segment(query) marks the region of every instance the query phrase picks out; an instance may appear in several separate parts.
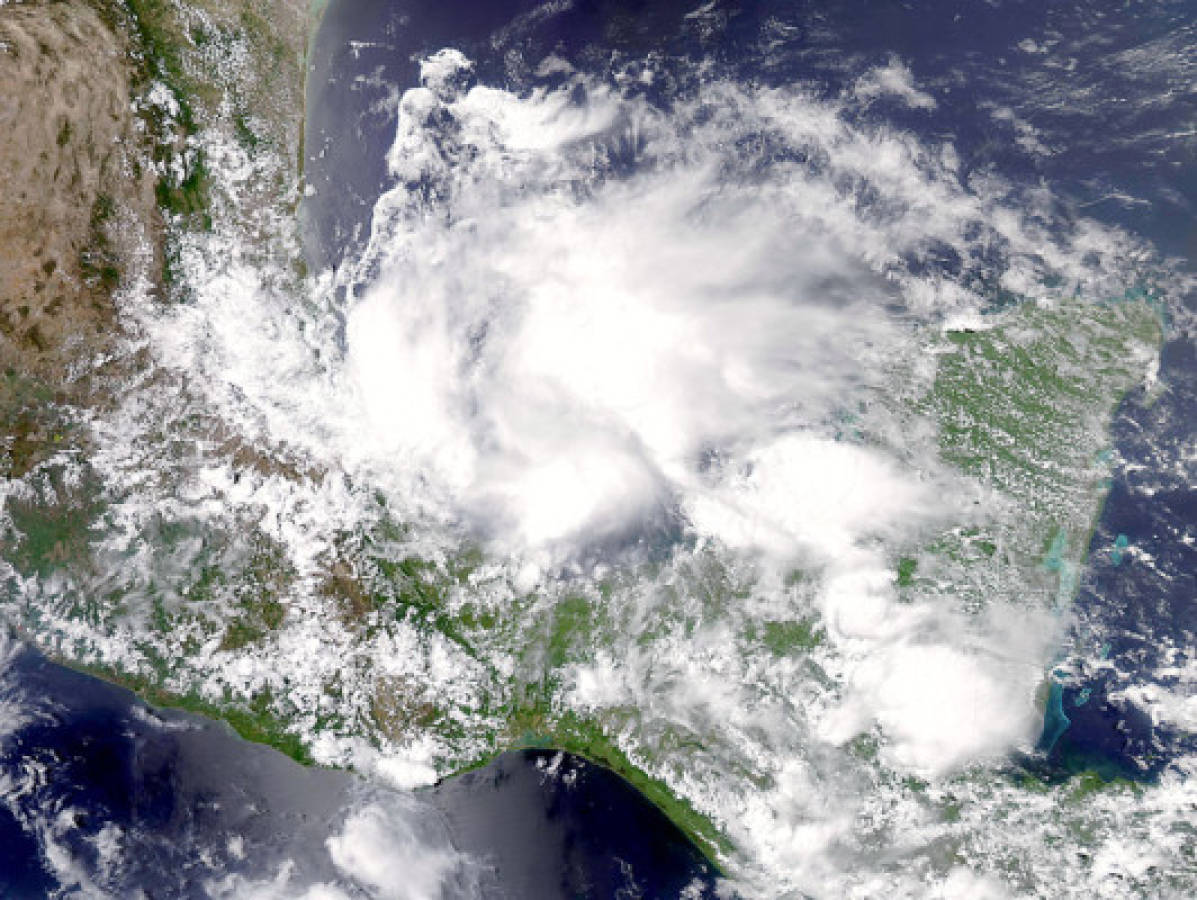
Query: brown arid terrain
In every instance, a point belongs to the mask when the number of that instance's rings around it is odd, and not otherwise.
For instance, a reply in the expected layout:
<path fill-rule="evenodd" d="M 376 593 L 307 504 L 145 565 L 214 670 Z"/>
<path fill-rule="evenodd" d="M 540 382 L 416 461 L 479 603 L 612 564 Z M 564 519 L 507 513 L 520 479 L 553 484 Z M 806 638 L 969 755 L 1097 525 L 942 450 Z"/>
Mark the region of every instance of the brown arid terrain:
<path fill-rule="evenodd" d="M 0 3 L 0 477 L 20 477 L 60 450 L 83 449 L 81 433 L 68 427 L 72 413 L 106 403 L 141 363 L 121 326 L 121 292 L 137 291 L 168 303 L 171 294 L 170 243 L 184 230 L 209 227 L 210 174 L 193 142 L 204 132 L 223 131 L 254 151 L 280 160 L 269 183 L 255 186 L 261 204 L 288 212 L 296 200 L 303 117 L 303 63 L 312 15 L 305 0 L 203 0 L 185 5 L 149 0 L 12 0 Z"/>
<path fill-rule="evenodd" d="M 96 375 L 112 365 L 119 328 L 114 301 L 120 289 L 159 270 L 163 221 L 157 209 L 144 132 L 131 104 L 131 43 L 82 0 L 9 4 L 0 6 L 0 379 L 0 476 L 19 478 L 58 451 L 76 446 L 81 434 L 68 426 L 70 408 L 93 405 L 108 389 Z"/>
<path fill-rule="evenodd" d="M 6 370 L 65 384 L 69 370 L 76 369 L 106 344 L 114 328 L 113 292 L 131 275 L 134 264 L 151 256 L 160 228 L 153 192 L 153 173 L 143 165 L 143 143 L 131 105 L 127 41 L 108 27 L 94 9 L 81 2 L 10 4 L 0 8 L 0 165 L 4 186 L 0 194 L 0 364 Z"/>
<path fill-rule="evenodd" d="M 299 480 L 308 475 L 289 455 L 251 445 L 234 429 L 191 403 L 187 381 L 147 346 L 145 320 L 186 304 L 197 271 L 231 248 L 299 283 L 304 273 L 298 231 L 307 43 L 324 4 L 295 0 L 0 0 L 0 567 L 24 577 L 44 570 L 92 572 L 92 547 L 103 485 L 93 463 L 100 446 L 94 428 L 140 390 L 168 396 L 166 418 L 154 435 L 165 447 L 202 442 L 237 467 Z M 67 666 L 85 664 L 30 624 L 47 610 L 36 598 L 23 617 L 19 589 L 10 577 L 0 583 L 2 624 Z M 277 627 L 285 609 L 270 598 L 249 616 L 228 623 L 226 642 L 243 641 L 257 629 Z M 188 705 L 156 681 L 132 678 L 120 669 L 93 664 L 88 670 L 165 704 Z M 255 719 L 203 705 L 255 740 L 279 741 Z M 258 566 L 257 574 L 274 585 L 269 566 Z M 125 598 L 106 594 L 119 609 Z M 103 601 L 88 592 L 84 605 Z"/>

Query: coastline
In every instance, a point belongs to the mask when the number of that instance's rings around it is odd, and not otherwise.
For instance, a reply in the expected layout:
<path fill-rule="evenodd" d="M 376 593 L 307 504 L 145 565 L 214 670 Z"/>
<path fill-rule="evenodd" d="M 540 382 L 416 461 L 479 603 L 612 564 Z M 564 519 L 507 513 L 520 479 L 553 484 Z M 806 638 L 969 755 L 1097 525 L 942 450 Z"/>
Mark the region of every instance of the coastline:
<path fill-rule="evenodd" d="M 188 132 L 179 147 L 206 149 L 197 135 L 210 126 L 258 168 L 252 173 L 254 206 L 242 210 L 225 198 L 214 204 L 212 198 L 220 196 L 220 173 L 206 169 L 202 152 L 188 156 L 178 149 L 184 177 L 166 183 L 157 198 L 170 232 L 164 240 L 169 251 L 171 240 L 184 244 L 228 223 L 232 233 L 248 222 L 257 225 L 252 215 L 266 211 L 285 234 L 278 244 L 261 252 L 298 270 L 297 281 L 303 281 L 308 272 L 326 270 L 345 248 L 338 241 L 361 239 L 361 216 L 371 210 L 370 194 L 378 171 L 349 166 L 361 183 L 339 195 L 335 180 L 345 162 L 324 154 L 319 140 L 308 146 L 308 127 L 320 134 L 320 117 L 309 104 L 328 84 L 327 73 L 315 73 L 311 59 L 320 31 L 337 9 L 329 1 L 308 4 L 307 32 L 300 64 L 299 109 L 284 109 L 285 105 L 258 107 L 232 104 L 215 115 L 212 98 L 189 97 L 182 86 L 174 90 L 185 111 L 192 105 L 217 117 L 187 124 L 185 115 L 173 125 L 182 133 Z M 999 348 L 995 356 L 988 337 L 959 333 L 956 351 L 976 352 L 996 362 L 997 375 L 1014 375 L 1014 385 L 1005 388 L 997 377 L 990 383 L 963 368 L 953 376 L 957 381 L 939 396 L 924 401 L 942 403 L 943 422 L 967 418 L 972 429 L 1007 418 L 1006 413 L 1022 414 L 1024 395 L 1049 383 L 1071 398 L 1077 391 L 1057 376 L 1054 366 L 1068 354 L 1069 329 L 1095 327 L 1100 351 L 1084 358 L 1088 366 L 1101 368 L 1104 380 L 1078 408 L 1081 413 L 1100 413 L 1105 428 L 1101 436 L 1091 429 L 1075 446 L 1068 439 L 1073 432 L 1053 414 L 1019 420 L 1001 436 L 1016 453 L 1039 454 L 1049 465 L 1065 459 L 1068 474 L 1057 484 L 1052 477 L 1031 485 L 1020 497 L 1028 500 L 1027 507 L 1042 505 L 1041 487 L 1048 482 L 1046 497 L 1067 500 L 1049 515 L 1037 508 L 1034 525 L 1016 529 L 1016 561 L 1027 572 L 1026 591 L 1053 595 L 1058 620 L 1071 613 L 1087 573 L 1101 563 L 1095 543 L 1103 522 L 1112 487 L 1096 462 L 1075 464 L 1077 450 L 1087 450 L 1093 440 L 1107 447 L 1113 441 L 1112 424 L 1123 412 L 1135 384 L 1115 390 L 1130 374 L 1118 354 L 1117 334 L 1119 313 L 1107 321 L 1103 313 L 1081 312 L 1079 325 L 1068 322 L 1029 327 L 1025 330 L 1047 337 L 1046 363 L 1027 366 Z M 530 750 L 550 754 L 559 751 L 615 774 L 672 823 L 718 875 L 735 866 L 737 850 L 724 828 L 697 807 L 703 786 L 687 788 L 683 778 L 671 788 L 668 775 L 658 778 L 649 772 L 681 771 L 688 760 L 643 739 L 634 726 L 621 724 L 617 711 L 603 719 L 604 709 L 581 716 L 560 703 L 548 663 L 536 662 L 512 679 L 513 692 L 503 694 L 509 684 L 483 685 L 484 709 L 463 703 L 468 715 L 477 714 L 479 739 L 489 742 L 486 753 L 465 752 L 465 741 L 451 746 L 456 754 L 437 758 L 440 788 L 476 775 L 487 779 L 512 751 Z M 338 617 L 334 624 L 360 637 L 382 617 L 391 616 L 390 622 L 418 617 L 428 633 L 446 636 L 469 655 L 483 656 L 508 640 L 514 648 L 536 652 L 559 649 L 554 642 L 585 638 L 592 619 L 586 617 L 602 602 L 596 597 L 581 598 L 578 622 L 562 624 L 558 635 L 555 609 L 550 611 L 549 624 L 528 622 L 522 645 L 508 633 L 480 649 L 475 636 L 487 630 L 483 619 L 492 612 L 463 611 L 450 603 L 452 590 L 468 582 L 468 576 L 454 569 L 455 559 L 446 564 L 413 556 L 393 557 L 377 564 L 386 578 L 375 578 L 336 559 L 328 563 L 328 577 L 317 589 Z M 184 618 L 170 619 L 163 607 L 154 606 L 153 613 L 163 623 L 143 646 L 129 639 L 128 643 L 146 665 L 131 674 L 121 669 L 119 662 L 108 668 L 76 663 L 66 654 L 81 646 L 80 654 L 96 653 L 85 646 L 84 630 L 68 633 L 48 625 L 40 643 L 32 629 L 23 629 L 27 642 L 47 653 L 51 641 L 64 651 L 53 658 L 56 663 L 134 691 L 135 695 L 159 708 L 183 710 L 225 723 L 244 739 L 274 747 L 304 765 L 337 770 L 338 764 L 318 763 L 312 753 L 312 740 L 321 735 L 320 726 L 303 725 L 277 702 L 281 695 L 251 684 L 244 695 L 233 694 L 225 682 L 227 704 L 205 700 L 194 690 L 173 694 L 163 686 L 169 683 L 191 685 L 216 671 L 189 660 L 181 650 L 178 657 L 159 656 L 157 639 L 189 624 Z M 295 621 L 286 589 L 293 574 L 282 555 L 271 556 L 272 547 L 268 547 L 241 568 L 233 566 L 209 579 L 206 573 L 193 584 L 190 578 L 180 577 L 181 593 L 188 602 L 200 602 L 240 579 L 253 586 L 253 594 L 236 594 L 235 618 L 215 626 L 214 640 L 219 652 L 234 651 L 253 658 L 256 644 L 275 650 L 275 636 Z M 393 704 L 391 722 L 380 717 L 324 727 L 342 738 L 351 727 L 358 730 L 350 736 L 385 744 L 436 733 L 438 727 L 462 728 L 467 716 L 452 720 L 446 713 L 454 701 L 446 698 L 443 708 L 420 697 L 419 688 L 399 680 L 388 685 L 376 680 L 372 685 L 379 695 Z M 49 546 L 25 561 L 24 575 L 31 579 L 41 577 L 42 566 L 71 563 L 70 555 L 78 550 L 85 571 L 91 522 L 101 517 L 86 497 L 64 502 L 66 526 L 56 520 L 57 506 L 39 520 L 51 537 Z M 230 453 L 236 464 L 297 480 L 306 477 L 285 455 L 285 448 L 237 446 Z M 309 242 L 323 240 L 307 230 L 309 209 L 304 187 L 310 177 L 318 184 L 316 198 L 346 205 L 323 227 L 338 240 L 327 242 L 316 259 L 309 256 Z M 1076 784 L 1088 791 L 1098 792 L 1105 779 L 1092 768 L 1040 776 L 1032 767 L 1026 768 L 1045 790 L 1059 786 L 1053 777 L 1063 779 L 1061 792 Z M 896 567 L 898 593 L 907 598 L 928 587 L 922 580 L 934 566 L 919 567 L 915 557 L 901 557 Z M 978 460 L 987 467 L 990 458 L 1006 465 L 1007 457 L 997 452 L 984 459 L 989 438 L 977 439 L 975 434 L 957 446 L 964 469 Z M 1049 666 L 1044 684 L 1051 685 L 1046 701 L 1063 711 L 1067 703 L 1083 704 L 1079 679 L 1072 689 L 1059 687 Z M 989 565 L 975 550 L 993 556 L 992 535 L 977 533 L 960 542 L 961 555 L 974 554 L 979 568 Z M 218 433 L 219 423 L 203 424 L 183 434 L 183 440 L 195 439 L 197 445 Z M 343 140 L 349 154 L 367 155 L 379 149 L 366 141 Z M 186 298 L 170 294 L 176 285 L 162 284 L 162 299 L 186 308 Z M 800 642 L 782 648 L 797 659 L 818 641 Z M 18 629 L 22 620 L 35 624 L 36 608 L 12 613 Z M 401 53 L 395 66 L 414 78 L 414 63 Z M 51 452 L 67 430 L 55 427 L 52 441 L 48 432 L 44 442 Z M 1128 297 L 1126 316 L 1140 318 L 1138 306 Z M 954 552 L 953 547 L 923 548 L 928 555 Z M 72 501 L 84 510 L 82 525 L 73 518 Z M 348 117 L 356 114 L 348 103 L 336 113 Z M 1158 350 L 1166 338 L 1157 330 L 1152 337 Z M 520 624 L 518 608 L 503 624 Z M 1028 542 L 1043 537 L 1039 556 Z M 170 252 L 163 266 L 163 282 L 168 282 Z M 1056 514 L 1064 524 L 1045 529 Z M 194 33 L 188 32 L 191 49 L 198 49 Z M 374 123 L 384 135 L 387 123 L 381 119 Z M 33 455 L 34 465 L 54 457 Z M 109 602 L 109 598 L 87 598 L 87 603 Z M 174 161 L 176 149 L 166 148 L 167 158 Z M 372 59 L 367 51 L 361 51 L 366 65 Z M 604 637 L 596 624 L 596 642 Z M 308 168 L 313 160 L 325 168 Z M 1112 351 L 1113 362 L 1101 357 Z M 453 765 L 441 765 L 446 758 L 454 761 Z M 266 245 L 277 235 L 261 239 Z M 643 753 L 637 764 L 635 749 Z M 293 134 L 296 144 L 286 144 Z M 1112 397 L 1112 406 L 1101 405 Z M 1015 758 L 1015 767 L 1026 762 Z M 214 674 L 212 684 L 222 683 Z M 411 82 L 395 81 L 400 87 Z M 1124 786 L 1115 782 L 1111 790 Z M 1042 394 L 1050 399 L 1051 389 Z"/>

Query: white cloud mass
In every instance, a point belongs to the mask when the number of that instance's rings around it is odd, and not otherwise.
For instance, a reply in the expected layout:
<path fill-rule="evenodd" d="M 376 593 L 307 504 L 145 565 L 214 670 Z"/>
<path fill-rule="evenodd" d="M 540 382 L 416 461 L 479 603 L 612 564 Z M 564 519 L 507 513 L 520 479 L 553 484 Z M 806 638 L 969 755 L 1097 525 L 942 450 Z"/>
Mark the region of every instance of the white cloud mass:
<path fill-rule="evenodd" d="M 946 330 L 996 328 L 985 307 L 998 292 L 1034 301 L 1122 296 L 1137 244 L 1088 220 L 1062 223 L 1051 191 L 963 171 L 952 146 L 882 125 L 861 110 L 883 94 L 924 110 L 935 104 L 898 60 L 865 76 L 840 100 L 706 77 L 657 106 L 636 88 L 654 82 L 651 60 L 600 78 L 555 63 L 541 68 L 560 85 L 517 93 L 474 83 L 468 59 L 447 49 L 423 62 L 423 84 L 402 95 L 388 163 L 394 184 L 375 204 L 369 244 L 360 257 L 311 281 L 302 299 L 272 283 L 235 233 L 193 237 L 229 252 L 187 247 L 192 303 L 125 305 L 157 357 L 247 446 L 284 450 L 300 475 L 238 469 L 201 441 L 181 486 L 162 487 L 149 439 L 177 397 L 134 391 L 97 427 L 98 466 L 130 499 L 112 507 L 113 531 L 150 531 L 156 516 L 203 519 L 235 511 L 280 547 L 296 573 L 285 621 L 264 653 L 225 654 L 212 640 L 199 659 L 214 694 L 269 686 L 316 722 L 330 683 L 346 686 L 334 703 L 368 720 L 375 691 L 397 685 L 468 737 L 452 748 L 435 727 L 413 728 L 372 758 L 362 737 L 310 726 L 313 755 L 409 785 L 431 780 L 450 759 L 476 759 L 503 738 L 501 712 L 529 659 L 567 591 L 593 603 L 606 637 L 555 669 L 554 709 L 596 716 L 630 757 L 725 829 L 743 852 L 741 875 L 790 890 L 889 891 L 866 824 L 927 837 L 925 800 L 909 796 L 878 812 L 893 772 L 944 780 L 1029 742 L 1040 715 L 1033 700 L 1063 623 L 1016 603 L 1004 582 L 984 612 L 960 607 L 992 587 L 980 576 L 957 592 L 943 558 L 918 569 L 931 588 L 898 588 L 895 563 L 942 534 L 1013 518 L 1006 499 L 942 461 L 935 417 L 919 405 L 934 381 Z M 364 542 L 380 511 L 407 531 L 377 553 L 440 559 L 464 546 L 483 549 L 481 566 L 445 590 L 445 615 L 512 602 L 536 621 L 488 630 L 468 650 L 435 628 L 372 617 L 366 638 L 322 590 L 332 565 Z M 327 846 L 347 881 L 382 896 L 433 896 L 451 861 L 432 854 L 417 869 L 386 811 L 362 809 Z M 119 533 L 110 549 L 148 585 L 151 550 Z M 987 879 L 959 868 L 942 885 L 941 896 L 998 895 Z M 768 625 L 817 644 L 791 654 L 764 646 Z M 215 146 L 206 156 L 218 171 L 235 170 L 240 156 Z M 669 769 L 636 750 L 660 745 L 677 754 Z M 1161 695 L 1157 713 L 1177 718 L 1190 713 Z M 860 737 L 877 742 L 867 761 L 850 746 Z"/>

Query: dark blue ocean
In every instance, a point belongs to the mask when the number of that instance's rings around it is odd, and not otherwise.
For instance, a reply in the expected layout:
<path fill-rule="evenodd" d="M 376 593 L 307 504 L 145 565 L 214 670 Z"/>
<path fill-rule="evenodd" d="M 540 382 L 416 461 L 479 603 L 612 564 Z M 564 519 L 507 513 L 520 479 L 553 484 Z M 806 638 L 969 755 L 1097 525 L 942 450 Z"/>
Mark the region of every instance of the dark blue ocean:
<path fill-rule="evenodd" d="M 835 97 L 865 69 L 897 56 L 939 105 L 917 113 L 883 98 L 857 113 L 954 145 L 966 173 L 992 171 L 1021 184 L 1049 184 L 1064 220 L 1081 215 L 1122 227 L 1151 243 L 1176 271 L 1197 272 L 1197 4 L 1193 2 L 752 2 L 590 2 L 333 0 L 313 43 L 309 76 L 305 175 L 316 191 L 305 211 L 307 251 L 314 268 L 336 267 L 366 241 L 373 202 L 388 185 L 383 156 L 394 134 L 392 95 L 417 83 L 417 58 L 448 45 L 470 56 L 479 82 L 525 90 L 534 77 L 511 62 L 556 53 L 581 70 L 614 52 L 708 59 L 722 73 L 764 85 L 800 82 Z M 696 896 L 713 894 L 715 872 L 668 821 L 624 782 L 605 770 L 546 750 L 509 754 L 481 770 L 408 798 L 344 773 L 307 770 L 271 750 L 244 743 L 223 726 L 176 713 L 154 711 L 122 690 L 57 666 L 32 651 L 9 647 L 0 685 L 0 897 L 39 897 L 59 892 L 66 883 L 111 896 L 234 896 L 288 864 L 303 883 L 327 882 L 352 891 L 328 846 L 364 808 L 405 823 L 407 840 L 431 856 L 461 852 L 485 864 L 465 865 L 444 883 L 489 897 L 676 897 L 690 884 Z M 1113 475 L 1075 603 L 1074 634 L 1061 653 L 1038 756 L 1009 762 L 1052 780 L 1083 770 L 1138 780 L 1154 780 L 1179 756 L 1197 751 L 1197 736 L 1158 723 L 1132 700 L 1136 685 L 1149 682 L 1184 691 L 1178 670 L 1197 644 L 1197 358 L 1188 316 L 1197 311 L 1197 296 L 1172 294 L 1160 302 L 1167 329 L 1157 392 L 1133 391 L 1121 404 L 1112 429 Z M 1012 122 L 1026 122 L 1051 153 L 1029 152 Z M 700 7 L 715 27 L 696 31 L 687 15 Z M 764 28 L 784 37 L 760 53 Z"/>

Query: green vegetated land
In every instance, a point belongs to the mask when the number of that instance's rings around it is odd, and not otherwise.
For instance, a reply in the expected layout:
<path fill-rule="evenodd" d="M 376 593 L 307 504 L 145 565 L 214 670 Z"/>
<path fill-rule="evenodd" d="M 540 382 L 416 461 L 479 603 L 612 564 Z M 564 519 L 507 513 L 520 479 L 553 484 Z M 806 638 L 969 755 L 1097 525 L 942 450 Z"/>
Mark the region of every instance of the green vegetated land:
<path fill-rule="evenodd" d="M 93 544 L 107 532 L 110 499 L 89 465 L 88 408 L 78 406 L 80 392 L 10 368 L 0 374 L 0 475 L 9 482 L 0 518 L 0 555 L 13 569 L 4 586 L 9 597 L 19 596 L 16 579 L 68 578 L 72 588 L 65 595 L 35 591 L 27 602 L 9 602 L 9 619 L 20 633 L 60 659 L 136 690 L 151 701 L 219 715 L 248 738 L 274 744 L 299 759 L 310 758 L 300 740 L 282 728 L 265 695 L 219 703 L 190 692 L 164 688 L 178 661 L 149 640 L 134 648 L 149 661 L 149 674 L 86 662 L 92 657 L 81 638 L 63 638 L 55 622 L 78 620 L 111 637 L 114 621 L 146 617 L 146 635 L 163 634 L 181 623 L 166 611 L 173 587 L 153 584 L 130 590 L 104 571 L 118 562 L 95 551 Z M 297 138 L 302 120 L 303 51 L 318 4 L 309 9 L 306 0 L 200 0 L 187 4 L 153 0 L 89 0 L 104 25 L 127 40 L 126 65 L 133 107 L 144 126 L 144 156 L 134 163 L 134 178 L 145 168 L 158 173 L 155 194 L 165 225 L 161 287 L 169 297 L 179 273 L 173 268 L 182 231 L 211 229 L 211 174 L 196 139 L 205 128 L 222 127 L 223 109 L 232 108 L 232 128 L 248 148 L 281 156 L 298 170 Z M 259 557 L 244 563 L 234 558 L 227 569 L 208 568 L 193 589 L 199 598 L 206 578 L 231 583 L 241 613 L 219 622 L 227 649 L 248 645 L 281 624 L 285 608 L 277 598 L 285 585 L 277 579 L 264 587 Z M 99 193 L 91 209 L 92 243 L 80 259 L 80 271 L 90 285 L 112 292 L 124 280 L 110 250 L 106 228 L 115 211 L 112 197 Z M 176 523 L 162 523 L 163 553 L 170 553 L 171 533 L 187 530 Z M 66 123 L 56 139 L 62 147 L 73 138 Z M 194 627 L 180 649 L 197 650 Z"/>
<path fill-rule="evenodd" d="M 917 554 L 896 561 L 897 585 L 905 592 L 948 591 L 975 606 L 1004 583 L 1035 598 L 1045 591 L 1061 611 L 1071 600 L 1110 475 L 1105 460 L 1109 421 L 1126 391 L 1141 381 L 1162 337 L 1158 313 L 1145 298 L 1095 304 L 1067 301 L 1047 306 L 1026 303 L 994 319 L 991 329 L 947 333 L 933 388 L 920 407 L 937 421 L 941 457 L 1010 501 L 1014 514 L 996 522 L 962 526 L 940 536 Z M 1022 568 L 1024 578 L 1012 580 L 1001 576 L 1009 567 Z"/>
<path fill-rule="evenodd" d="M 941 458 L 959 471 L 997 490 L 1010 504 L 1011 515 L 958 527 L 936 537 L 918 553 L 896 559 L 895 583 L 900 595 L 913 599 L 947 595 L 958 608 L 979 610 L 997 598 L 1060 609 L 1070 602 L 1109 477 L 1101 456 L 1112 414 L 1126 392 L 1141 380 L 1162 336 L 1158 314 L 1145 299 L 1093 304 L 1074 300 L 1048 306 L 1027 302 L 991 318 L 991 329 L 949 333 L 936 340 L 937 372 L 931 391 L 918 404 L 918 412 L 937 422 Z M 624 635 L 632 621 L 602 592 L 560 600 L 533 656 L 544 661 L 543 687 L 535 702 L 514 708 L 513 731 L 545 736 L 555 745 L 611 765 L 660 802 L 677 823 L 717 861 L 728 848 L 720 825 L 678 799 L 668 780 L 645 777 L 644 771 L 666 771 L 689 754 L 718 754 L 717 736 L 709 732 L 662 733 L 649 728 L 636 709 L 603 709 L 580 720 L 554 703 L 554 689 L 570 662 L 584 663 L 606 648 L 632 645 Z M 824 635 L 810 604 L 794 603 L 808 613 L 778 620 L 744 611 L 745 589 L 718 575 L 714 559 L 710 572 L 692 573 L 678 585 L 678 597 L 657 606 L 655 616 L 635 622 L 639 644 L 647 645 L 676 627 L 683 635 L 704 622 L 735 621 L 743 655 L 761 652 L 798 659 L 821 645 Z M 809 664 L 810 678 L 821 677 L 817 664 Z"/>
<path fill-rule="evenodd" d="M 715 863 L 732 852 L 723 827 L 684 798 L 670 780 L 691 758 L 722 758 L 711 734 L 682 727 L 649 727 L 634 706 L 577 711 L 561 699 L 574 666 L 592 662 L 597 654 L 693 633 L 701 624 L 729 621 L 731 638 L 744 653 L 801 661 L 825 642 L 800 574 L 789 584 L 798 614 L 744 608 L 749 589 L 713 553 L 692 563 L 647 607 L 621 599 L 629 587 L 615 578 L 555 598 L 518 597 L 497 603 L 469 596 L 484 555 L 472 548 L 436 563 L 406 552 L 404 527 L 381 514 L 369 534 L 346 537 L 316 592 L 362 645 L 391 628 L 414 628 L 476 666 L 467 700 L 445 699 L 410 681 L 368 678 L 373 697 L 363 713 L 337 710 L 346 684 L 327 684 L 328 711 L 296 710 L 284 690 L 261 688 L 247 697 L 225 689 L 214 698 L 200 690 L 206 673 L 195 661 L 204 655 L 267 653 L 293 621 L 292 600 L 301 587 L 284 551 L 249 521 L 193 522 L 164 518 L 143 539 L 163 561 L 153 578 L 128 585 L 112 574 L 119 563 L 96 544 L 108 527 L 105 489 L 91 477 L 85 459 L 56 457 L 55 442 L 71 427 L 69 417 L 58 417 L 42 389 L 9 372 L 0 386 L 4 476 L 26 485 L 7 499 L 0 553 L 18 577 L 70 584 L 65 592 L 40 591 L 10 605 L 10 619 L 37 644 L 63 660 L 130 687 L 151 702 L 221 717 L 248 739 L 267 743 L 307 764 L 312 728 L 361 734 L 380 744 L 434 732 L 449 749 L 439 764 L 446 773 L 482 765 L 495 753 L 518 747 L 557 747 L 613 769 L 648 797 Z M 1098 304 L 1069 301 L 1046 307 L 1027 302 L 992 316 L 992 327 L 927 339 L 939 356 L 933 387 L 914 412 L 937 423 L 941 459 L 1010 499 L 1017 517 L 955 528 L 895 560 L 895 587 L 903 596 L 949 594 L 965 605 L 982 605 L 995 588 L 1023 592 L 1030 583 L 1056 604 L 1069 602 L 1103 493 L 1105 473 L 1099 460 L 1113 408 L 1140 377 L 1161 336 L 1158 317 L 1147 299 Z M 193 60 L 216 43 L 246 40 L 270 59 L 285 59 L 288 51 L 249 7 L 216 29 L 179 19 L 176 6 L 152 0 L 128 0 L 148 80 L 166 82 L 179 100 L 180 143 L 160 142 L 163 153 L 182 152 L 187 138 L 206 124 L 193 110 L 214 108 L 217 96 L 233 96 L 231 129 L 247 151 L 279 150 L 287 131 L 269 127 L 270 113 L 253 100 L 271 84 L 226 86 Z M 194 157 L 159 187 L 159 204 L 184 227 L 207 228 L 209 176 L 202 158 Z M 98 639 L 132 633 L 136 669 L 106 664 L 75 630 L 68 639 L 55 622 L 87 623 Z"/>

